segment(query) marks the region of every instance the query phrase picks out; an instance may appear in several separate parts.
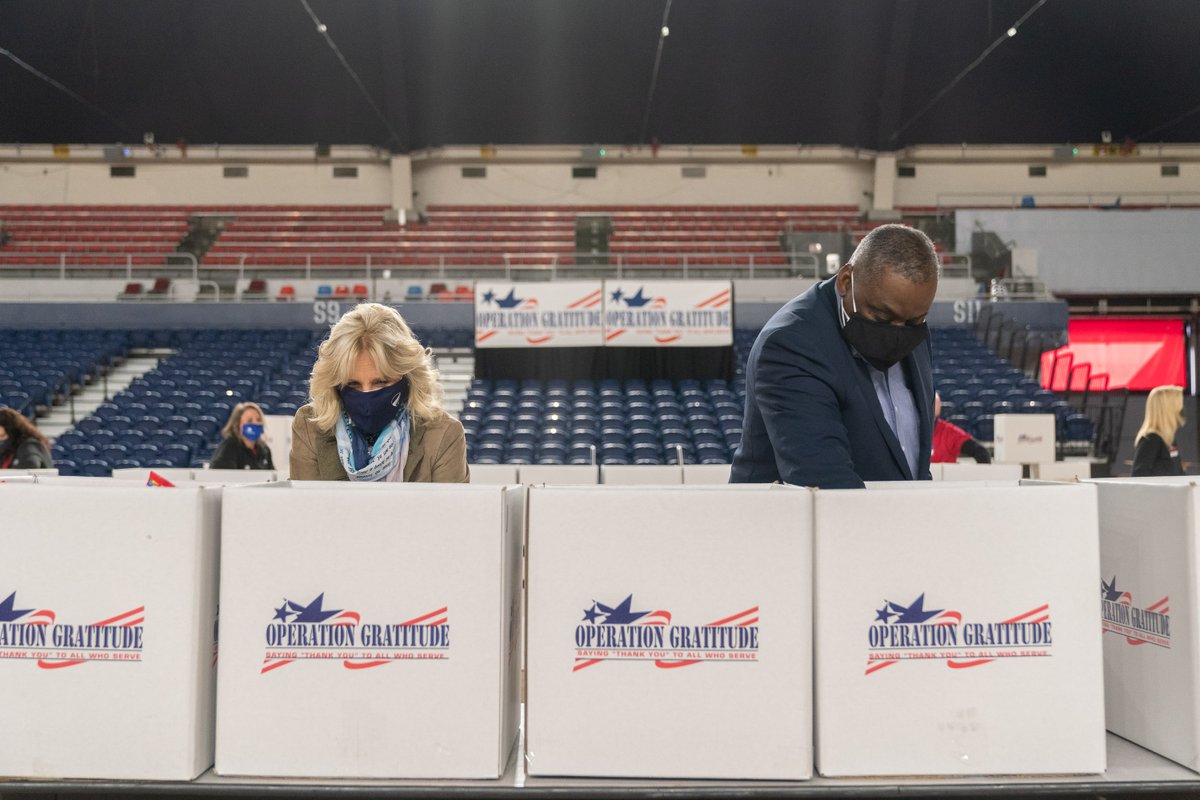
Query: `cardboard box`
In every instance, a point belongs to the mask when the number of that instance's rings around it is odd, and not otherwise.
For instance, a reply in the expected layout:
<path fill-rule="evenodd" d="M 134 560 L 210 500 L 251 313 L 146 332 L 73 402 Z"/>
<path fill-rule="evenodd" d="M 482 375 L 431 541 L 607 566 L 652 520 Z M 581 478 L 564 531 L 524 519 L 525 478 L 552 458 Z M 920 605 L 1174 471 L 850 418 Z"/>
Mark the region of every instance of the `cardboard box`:
<path fill-rule="evenodd" d="M 247 484 L 273 482 L 277 480 L 276 472 L 270 470 L 228 469 L 212 469 L 206 468 L 193 470 L 192 480 L 199 483 L 222 484 Z"/>
<path fill-rule="evenodd" d="M 680 485 L 683 481 L 682 467 L 678 465 L 603 465 L 601 469 L 601 484 L 611 485 Z"/>
<path fill-rule="evenodd" d="M 994 462 L 1002 464 L 1028 464 L 1052 462 L 1056 459 L 1055 444 L 1055 416 L 1051 414 L 999 414 L 994 417 Z"/>
<path fill-rule="evenodd" d="M 1200 496 L 1193 479 L 1098 481 L 1101 535 L 1101 586 L 1107 726 L 1112 732 L 1200 772 L 1200 656 L 1197 623 L 1198 596 L 1197 555 Z"/>
<path fill-rule="evenodd" d="M 290 454 L 292 441 L 291 433 L 294 416 L 289 414 L 285 415 L 268 414 L 264 416 L 264 424 L 263 441 L 271 449 L 272 461 L 276 471 L 278 480 L 288 480 L 290 473 Z"/>
<path fill-rule="evenodd" d="M 402 484 L 325 483 L 273 483 L 227 489 L 222 532 L 222 656 L 219 668 L 216 771 L 223 775 L 353 778 L 495 778 L 502 773 L 515 743 L 518 725 L 519 593 L 523 523 L 520 487 Z"/>
<path fill-rule="evenodd" d="M 526 741 L 527 770 L 529 775 L 763 779 L 804 779 L 811 776 L 811 491 L 794 487 L 741 485 L 734 487 L 533 487 L 529 492 Z"/>
<path fill-rule="evenodd" d="M 930 466 L 940 468 L 933 472 L 934 480 L 951 481 L 1010 481 L 1015 483 L 1023 479 L 1021 464 L 995 463 L 989 463 L 985 464 L 970 462 L 968 463 L 944 463 Z"/>
<path fill-rule="evenodd" d="M 544 484 L 557 485 L 594 485 L 599 483 L 599 471 L 597 467 L 592 465 L 524 465 L 519 468 L 519 479 L 521 483 L 528 485 Z"/>
<path fill-rule="evenodd" d="M 1030 465 L 1030 477 L 1039 480 L 1062 481 L 1068 482 L 1090 479 L 1092 474 L 1092 463 L 1086 459 L 1068 459 L 1063 461 L 1051 462 Z"/>
<path fill-rule="evenodd" d="M 729 483 L 731 464 L 688 464 L 683 467 L 683 481 L 685 485 L 721 485 Z"/>
<path fill-rule="evenodd" d="M 220 489 L 152 489 L 106 479 L 106 485 L 0 485 L 0 682 L 0 707 L 4 707 L 0 775 L 30 779 L 191 780 L 212 765 L 216 643 L 218 529 L 220 514 Z"/>
<path fill-rule="evenodd" d="M 815 496 L 816 755 L 818 772 L 827 776 L 970 775 L 1101 773 L 1106 768 L 1100 629 L 1096 624 L 1099 565 L 1096 495 L 1092 485 L 947 488 L 922 481 L 905 490 L 885 489 L 820 491 Z"/>
<path fill-rule="evenodd" d="M 172 483 L 193 482 L 193 473 L 201 471 L 185 467 L 171 468 L 143 468 L 124 468 L 112 470 L 111 478 L 119 480 L 137 482 L 145 485 L 149 480 L 150 473 L 153 472 Z"/>
<path fill-rule="evenodd" d="M 518 483 L 518 471 L 516 465 L 502 464 L 469 464 L 470 484 L 501 485 L 510 485 Z"/>

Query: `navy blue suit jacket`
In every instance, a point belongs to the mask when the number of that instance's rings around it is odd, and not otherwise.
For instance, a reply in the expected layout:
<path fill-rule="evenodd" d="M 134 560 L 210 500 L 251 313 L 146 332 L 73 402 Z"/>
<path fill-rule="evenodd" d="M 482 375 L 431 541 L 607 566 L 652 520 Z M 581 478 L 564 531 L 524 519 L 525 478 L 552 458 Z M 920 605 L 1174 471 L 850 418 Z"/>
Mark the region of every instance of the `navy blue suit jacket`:
<path fill-rule="evenodd" d="M 884 416 L 865 361 L 854 353 L 842 337 L 836 304 L 839 300 L 832 278 L 814 286 L 782 307 L 766 324 L 750 352 L 746 376 L 746 407 L 741 444 L 734 456 L 730 482 L 755 483 L 782 481 L 790 484 L 828 488 L 862 487 L 864 481 L 931 479 L 929 466 L 933 425 L 933 389 L 930 342 L 926 340 L 902 362 L 920 420 L 918 474 L 912 475 L 899 441 Z"/>

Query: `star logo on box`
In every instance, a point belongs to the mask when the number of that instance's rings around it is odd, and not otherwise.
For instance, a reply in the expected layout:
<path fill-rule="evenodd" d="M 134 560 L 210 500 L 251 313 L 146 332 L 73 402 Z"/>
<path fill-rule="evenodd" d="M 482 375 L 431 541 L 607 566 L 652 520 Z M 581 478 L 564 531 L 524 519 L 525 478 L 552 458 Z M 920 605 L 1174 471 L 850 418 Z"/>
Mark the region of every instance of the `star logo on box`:
<path fill-rule="evenodd" d="M 1171 644 L 1169 596 L 1164 596 L 1152 604 L 1144 607 L 1135 604 L 1131 593 L 1118 588 L 1117 575 L 1107 582 L 1101 581 L 1102 627 L 1105 634 L 1111 633 L 1123 637 L 1129 646 L 1139 646 L 1150 644 L 1169 649 Z"/>
<path fill-rule="evenodd" d="M 60 620 L 58 614 L 49 608 L 20 608 L 14 590 L 0 604 L 0 659 L 33 660 L 39 669 L 54 670 L 78 666 L 87 663 L 141 663 L 144 644 L 143 638 L 144 606 L 139 606 L 115 615 L 107 615 L 98 621 L 80 624 L 72 620 Z"/>
<path fill-rule="evenodd" d="M 592 600 L 582 612 L 582 616 L 575 628 L 575 658 L 572 672 L 577 672 L 604 662 L 651 662 L 659 669 L 672 669 L 707 662 L 753 663 L 758 661 L 759 643 L 759 607 L 755 605 L 735 614 L 701 625 L 682 625 L 674 622 L 672 613 L 666 610 L 634 610 L 633 595 L 629 594 L 618 603 L 608 604 Z"/>
<path fill-rule="evenodd" d="M 274 608 L 264 633 L 265 649 L 260 674 L 269 673 L 293 663 L 340 663 L 347 670 L 368 669 L 399 661 L 447 661 L 450 657 L 450 631 L 448 607 L 444 606 L 401 622 L 377 622 L 364 619 L 360 612 L 344 608 L 325 608 L 325 592 L 320 592 L 309 602 L 297 602 L 285 597 L 280 606 Z"/>
<path fill-rule="evenodd" d="M 926 663 L 944 663 L 946 667 L 958 670 L 982 666 L 998 660 L 1048 657 L 1053 653 L 1049 604 L 1041 604 L 1026 612 L 1000 620 L 978 621 L 967 619 L 961 611 L 947 608 L 926 608 L 926 597 L 923 591 L 912 602 L 900 603 L 885 599 L 880 608 L 873 610 L 873 621 L 868 627 L 868 657 L 865 675 L 871 675 L 903 661 L 922 661 Z"/>

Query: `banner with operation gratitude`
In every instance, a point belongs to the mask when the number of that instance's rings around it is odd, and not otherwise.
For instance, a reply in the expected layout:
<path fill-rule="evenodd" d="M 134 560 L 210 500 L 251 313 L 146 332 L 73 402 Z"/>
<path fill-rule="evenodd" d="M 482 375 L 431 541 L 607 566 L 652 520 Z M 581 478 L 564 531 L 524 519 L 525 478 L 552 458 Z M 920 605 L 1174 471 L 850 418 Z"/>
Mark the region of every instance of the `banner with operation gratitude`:
<path fill-rule="evenodd" d="M 626 280 L 605 280 L 604 308 L 605 345 L 617 347 L 664 347 L 730 346 L 733 341 L 733 302 L 732 281 L 640 281 Z"/>
<path fill-rule="evenodd" d="M 603 284 L 599 281 L 572 281 L 537 283 L 523 283 L 480 281 L 475 286 L 475 343 L 477 348 L 520 348 L 597 347 L 604 345 L 603 314 Z"/>

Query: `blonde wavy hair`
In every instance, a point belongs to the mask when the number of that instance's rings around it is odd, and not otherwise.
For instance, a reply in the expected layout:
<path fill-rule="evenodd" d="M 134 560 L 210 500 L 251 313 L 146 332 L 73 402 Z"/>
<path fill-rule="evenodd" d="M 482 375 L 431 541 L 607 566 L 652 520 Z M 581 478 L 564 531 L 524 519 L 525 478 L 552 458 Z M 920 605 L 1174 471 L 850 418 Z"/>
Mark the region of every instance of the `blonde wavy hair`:
<path fill-rule="evenodd" d="M 1135 444 L 1148 434 L 1154 433 L 1161 437 L 1167 445 L 1172 445 L 1177 431 L 1183 421 L 1183 390 L 1181 386 L 1166 385 L 1153 388 L 1147 399 L 1144 421 L 1135 438 Z"/>
<path fill-rule="evenodd" d="M 409 382 L 408 410 L 411 416 L 425 422 L 433 421 L 445 415 L 442 406 L 443 393 L 438 371 L 433 367 L 431 350 L 422 346 L 400 314 L 394 308 L 374 303 L 362 303 L 347 313 L 332 327 L 329 337 L 321 343 L 311 376 L 310 390 L 313 413 L 312 420 L 322 432 L 332 431 L 342 410 L 338 389 L 346 383 L 356 360 L 363 353 L 368 353 L 384 378 L 390 383 L 407 376 Z"/>

